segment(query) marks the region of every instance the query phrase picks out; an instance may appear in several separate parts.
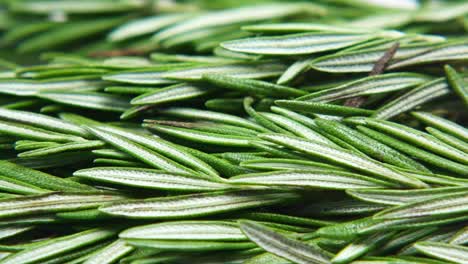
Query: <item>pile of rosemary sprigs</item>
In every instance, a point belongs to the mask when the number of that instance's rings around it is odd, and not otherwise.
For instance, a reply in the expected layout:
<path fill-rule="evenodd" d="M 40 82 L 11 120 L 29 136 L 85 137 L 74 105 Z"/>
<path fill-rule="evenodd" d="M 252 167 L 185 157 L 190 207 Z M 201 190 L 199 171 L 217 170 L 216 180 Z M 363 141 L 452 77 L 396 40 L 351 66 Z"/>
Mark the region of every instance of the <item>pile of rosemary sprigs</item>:
<path fill-rule="evenodd" d="M 468 263 L 468 133 L 467 124 L 468 92 L 468 3 L 464 1 L 380 1 L 361 0 L 281 1 L 253 0 L 245 1 L 45 0 L 1 1 L 0 22 L 2 53 L 0 84 L 0 264 L 41 263 L 100 263 L 214 263 L 277 264 L 295 263 L 416 264 Z"/>

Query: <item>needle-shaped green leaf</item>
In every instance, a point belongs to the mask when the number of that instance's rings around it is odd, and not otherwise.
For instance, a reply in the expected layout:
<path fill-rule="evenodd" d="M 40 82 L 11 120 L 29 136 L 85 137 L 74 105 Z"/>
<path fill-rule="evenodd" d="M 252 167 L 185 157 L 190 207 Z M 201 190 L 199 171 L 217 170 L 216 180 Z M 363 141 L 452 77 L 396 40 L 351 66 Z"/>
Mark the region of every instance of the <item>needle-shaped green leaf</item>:
<path fill-rule="evenodd" d="M 204 65 L 196 67 L 191 63 L 174 63 L 164 66 L 160 66 L 152 70 L 116 73 L 102 76 L 104 80 L 134 84 L 146 85 L 167 84 L 173 84 L 182 81 L 200 81 L 205 74 L 218 74 L 227 75 L 240 78 L 266 78 L 280 75 L 284 69 L 283 64 L 273 63 L 245 63 L 214 65 Z"/>
<path fill-rule="evenodd" d="M 109 264 L 114 263 L 120 259 L 134 250 L 134 247 L 126 244 L 125 241 L 119 239 L 94 253 L 92 256 L 82 263 L 85 264 Z"/>
<path fill-rule="evenodd" d="M 412 244 L 405 247 L 398 251 L 398 254 L 403 255 L 414 255 L 419 253 L 417 249 L 414 247 L 415 243 L 424 242 L 438 242 L 447 243 L 449 240 L 456 232 L 453 228 L 447 227 L 438 231 L 431 234 L 429 234 Z"/>
<path fill-rule="evenodd" d="M 133 158 L 129 155 L 123 152 L 117 150 L 111 149 L 95 149 L 97 150 L 92 150 L 92 153 L 96 155 L 96 156 L 108 158 L 127 159 L 131 159 Z"/>
<path fill-rule="evenodd" d="M 93 67 L 73 66 L 67 67 L 62 66 L 61 68 L 56 68 L 32 70 L 28 71 L 24 69 L 24 72 L 17 72 L 17 76 L 22 77 L 36 79 L 44 79 L 58 77 L 72 76 L 76 76 L 99 75 L 107 73 L 110 70 L 106 69 L 102 69 Z"/>
<path fill-rule="evenodd" d="M 468 187 L 443 187 L 439 188 L 435 188 L 419 190 L 393 190 L 389 189 L 383 190 L 350 190 L 346 192 L 355 198 L 365 201 L 375 203 L 387 205 L 400 205 L 422 201 L 439 197 L 451 194 L 463 193 L 468 191 Z"/>
<path fill-rule="evenodd" d="M 159 88 L 148 87 L 128 86 L 109 86 L 104 89 L 105 92 L 117 94 L 124 94 L 139 95 L 151 92 L 155 92 L 154 91 Z"/>
<path fill-rule="evenodd" d="M 163 72 L 182 68 L 188 68 L 194 65 L 191 63 L 171 63 L 169 64 L 162 64 L 152 67 L 148 69 L 140 70 L 132 70 L 114 73 L 112 73 L 102 76 L 103 80 L 121 83 L 135 84 L 140 85 L 151 85 L 168 84 L 172 84 L 176 83 L 176 81 L 163 78 L 162 75 Z"/>
<path fill-rule="evenodd" d="M 166 222 L 135 227 L 125 230 L 119 234 L 119 237 L 126 239 L 144 239 L 167 240 L 195 240 L 218 241 L 245 241 L 249 239 L 241 232 L 238 224 L 234 222 L 224 221 L 175 221 L 173 222 Z"/>
<path fill-rule="evenodd" d="M 51 92 L 45 91 L 46 92 L 41 92 L 37 95 L 41 98 L 64 104 L 69 105 L 85 108 L 117 112 L 122 112 L 128 109 L 130 106 L 127 99 L 123 97 L 103 93 L 91 92 L 81 92 L 59 91 L 55 91 Z"/>
<path fill-rule="evenodd" d="M 304 157 L 298 153 L 296 153 L 287 149 L 277 146 L 271 145 L 266 142 L 258 140 L 252 140 L 248 143 L 253 147 L 260 151 L 266 152 L 270 154 L 272 156 L 280 158 L 294 159 L 301 160 L 305 160 L 308 159 Z"/>
<path fill-rule="evenodd" d="M 160 62 L 190 62 L 214 64 L 221 63 L 232 63 L 237 62 L 240 60 L 227 58 L 213 56 L 195 55 L 173 54 L 157 52 L 154 52 L 150 54 L 150 56 L 153 61 Z"/>
<path fill-rule="evenodd" d="M 426 162 L 436 166 L 456 173 L 462 175 L 468 175 L 467 170 L 467 166 L 439 156 L 432 153 L 416 147 L 412 145 L 396 139 L 387 135 L 368 128 L 363 126 L 357 126 L 357 129 L 368 136 L 402 152 Z"/>
<path fill-rule="evenodd" d="M 243 262 L 243 264 L 288 264 L 293 263 L 272 253 L 267 252 L 255 256 L 248 259 Z"/>
<path fill-rule="evenodd" d="M 46 259 L 64 254 L 73 250 L 78 249 L 109 238 L 115 235 L 115 231 L 110 229 L 100 228 L 95 228 L 70 235 L 52 239 L 40 244 L 10 255 L 1 261 L 2 264 L 35 263 L 39 262 L 42 263 Z"/>
<path fill-rule="evenodd" d="M 231 77 L 253 79 L 257 79 L 273 77 L 280 75 L 284 69 L 284 65 L 273 62 L 268 63 L 247 63 L 227 64 L 212 66 L 211 65 L 188 69 L 175 70 L 162 73 L 162 77 L 173 80 L 184 81 L 199 81 L 203 79 L 203 76 L 213 74 L 226 75 Z"/>
<path fill-rule="evenodd" d="M 130 56 L 121 56 L 118 54 L 115 56 L 111 56 L 110 58 L 100 59 L 88 58 L 96 56 L 98 57 L 102 56 L 106 57 L 108 54 L 99 54 L 99 50 L 97 53 L 87 57 L 78 55 L 64 54 L 58 53 L 49 53 L 44 56 L 46 58 L 52 60 L 52 62 L 59 64 L 69 64 L 79 66 L 83 66 L 95 68 L 102 68 L 112 70 L 120 69 L 135 68 L 156 67 L 156 65 L 150 64 L 148 60 L 145 58 Z M 157 65 L 160 66 L 167 66 L 165 65 Z"/>
<path fill-rule="evenodd" d="M 205 144 L 224 146 L 241 147 L 249 147 L 249 141 L 251 137 L 240 136 L 226 135 L 207 132 L 203 132 L 185 128 L 180 128 L 168 126 L 145 123 L 144 126 L 159 133 L 168 135 L 190 141 Z"/>
<path fill-rule="evenodd" d="M 445 43 L 424 53 L 415 55 L 415 56 L 393 63 L 388 66 L 388 70 L 417 65 L 437 62 L 446 61 L 455 61 L 457 60 L 462 61 L 468 59 L 468 54 L 467 56 L 468 48 L 468 42 L 464 41 L 455 41 L 453 42 Z"/>
<path fill-rule="evenodd" d="M 388 232 L 386 233 L 380 232 L 371 235 L 367 237 L 359 238 L 348 245 L 336 254 L 331 261 L 331 263 L 335 264 L 348 263 L 353 260 L 365 254 L 381 245 L 383 243 L 389 240 L 396 232 Z"/>
<path fill-rule="evenodd" d="M 336 0 L 328 5 L 270 0 L 209 1 L 85 0 L 24 0 L 0 4 L 0 27 L 5 59 L 0 59 L 0 114 L 0 263 L 60 264 L 105 263 L 137 264 L 164 263 L 289 264 L 295 263 L 426 264 L 465 263 L 468 213 L 468 134 L 465 125 L 467 39 L 463 34 L 468 27 L 467 4 L 442 1 L 415 1 Z M 436 242 L 439 248 L 418 251 L 414 245 Z M 86 230 L 97 227 L 110 235 L 87 236 Z M 24 56 L 16 52 L 48 51 Z"/>
<path fill-rule="evenodd" d="M 254 109 L 253 105 L 255 101 L 254 98 L 249 96 L 244 98 L 243 105 L 245 111 L 254 121 L 262 126 L 267 130 L 285 134 L 292 134 L 292 133 L 285 129 L 277 125 L 263 115 L 259 113 Z"/>
<path fill-rule="evenodd" d="M 191 123 L 185 123 L 189 125 L 188 126 L 188 127 L 192 127 L 194 129 L 199 131 L 216 133 L 221 134 L 226 134 L 242 136 L 256 136 L 258 132 L 254 130 L 246 128 L 230 125 L 222 124 L 218 124 L 199 122 L 197 123 L 195 122 Z"/>
<path fill-rule="evenodd" d="M 299 60 L 290 65 L 278 79 L 276 84 L 284 85 L 291 82 L 295 79 L 301 74 L 305 72 L 309 69 L 310 69 L 310 62 L 314 59 L 312 58 L 309 58 L 305 59 Z"/>
<path fill-rule="evenodd" d="M 225 250 L 242 250 L 255 248 L 255 244 L 250 242 L 241 242 L 211 241 L 198 241 L 194 240 L 180 241 L 167 240 L 141 239 L 125 239 L 126 243 L 138 247 L 151 248 L 168 251 L 177 252 L 198 252 L 213 251 L 217 252 Z M 158 260 L 167 261 L 167 258 L 157 259 Z M 151 258 L 150 261 L 154 261 Z"/>
<path fill-rule="evenodd" d="M 75 14 L 103 13 L 126 12 L 130 10 L 143 8 L 145 6 L 141 2 L 133 0 L 121 0 L 109 2 L 109 1 L 86 0 L 79 3 L 68 0 L 57 2 L 44 1 L 24 2 L 14 2 L 10 3 L 10 8 L 15 12 L 37 14 L 49 14 L 50 10 L 54 10 L 61 11 L 66 13 Z"/>
<path fill-rule="evenodd" d="M 28 125 L 24 125 L 19 123 L 4 121 L 0 121 L 0 133 L 6 135 L 19 136 L 23 138 L 28 139 L 42 141 L 62 142 L 79 141 L 84 141 L 84 139 L 80 137 L 50 131 L 38 128 Z"/>
<path fill-rule="evenodd" d="M 382 188 L 388 185 L 387 183 L 368 177 L 356 174 L 339 171 L 321 170 L 310 170 L 306 171 L 287 171 L 271 172 L 248 174 L 235 176 L 230 178 L 229 182 L 236 184 L 254 185 L 275 186 L 287 187 L 304 188 L 333 189 L 340 190 L 366 188 Z"/>
<path fill-rule="evenodd" d="M 281 115 L 279 115 L 267 112 L 261 112 L 261 114 L 272 121 L 278 125 L 291 132 L 298 136 L 303 137 L 307 139 L 314 140 L 325 144 L 329 144 L 335 147 L 335 144 L 327 138 L 319 133 L 298 122 L 294 120 Z"/>
<path fill-rule="evenodd" d="M 230 188 L 229 185 L 220 181 L 216 181 L 201 177 L 197 175 L 194 176 L 189 174 L 180 174 L 148 169 L 124 167 L 96 167 L 92 168 L 75 171 L 73 175 L 82 178 L 94 181 L 105 182 L 127 186 L 154 189 L 181 191 L 203 191 L 220 190 Z"/>
<path fill-rule="evenodd" d="M 19 151 L 23 151 L 32 150 L 43 148 L 57 146 L 59 146 L 61 143 L 46 141 L 42 141 L 24 140 L 19 140 L 15 142 L 15 150 Z"/>
<path fill-rule="evenodd" d="M 432 5 L 427 8 L 420 10 L 415 18 L 417 21 L 428 22 L 441 22 L 450 20 L 460 16 L 462 14 L 466 13 L 468 9 L 468 5 L 464 2 L 445 2 L 441 5 Z"/>
<path fill-rule="evenodd" d="M 399 152 L 371 138 L 336 121 L 321 119 L 315 119 L 316 124 L 322 129 L 328 133 L 332 134 L 337 137 L 344 140 L 361 151 L 373 158 L 391 164 L 404 168 L 430 172 L 429 170 L 419 163 Z"/>
<path fill-rule="evenodd" d="M 207 81 L 219 87 L 233 90 L 238 91 L 252 95 L 259 95 L 270 96 L 278 98 L 284 98 L 301 96 L 307 94 L 307 92 L 302 90 L 280 85 L 274 84 L 268 82 L 256 80 L 237 78 L 228 76 L 220 75 L 208 74 L 203 76 L 203 80 Z"/>
<path fill-rule="evenodd" d="M 22 158 L 26 157 L 30 157 L 47 156 L 47 155 L 61 153 L 70 151 L 85 150 L 97 148 L 101 147 L 105 144 L 101 141 L 96 141 L 71 142 L 42 148 L 35 149 L 18 154 L 18 157 Z"/>
<path fill-rule="evenodd" d="M 186 20 L 162 31 L 153 36 L 153 40 L 157 42 L 162 42 L 171 38 L 172 37 L 184 34 L 189 34 L 204 29 L 257 21 L 273 19 L 305 12 L 315 14 L 321 14 L 325 12 L 323 8 L 314 4 L 304 3 L 278 3 L 274 4 L 267 4 L 250 7 L 249 6 L 204 14 L 191 19 Z"/>
<path fill-rule="evenodd" d="M 124 111 L 120 116 L 120 119 L 123 120 L 128 120 L 134 118 L 143 114 L 143 112 L 147 111 L 147 110 L 151 109 L 151 106 L 147 105 L 143 105 L 141 106 L 133 106 Z"/>
<path fill-rule="evenodd" d="M 92 90 L 100 87 L 100 81 L 97 81 L 95 77 L 85 78 L 81 77 L 79 78 L 73 77 L 71 78 L 66 78 L 54 79 L 42 81 L 33 81 L 20 79 L 8 80 L 4 80 L 0 81 L 0 93 L 10 94 L 14 95 L 23 96 L 31 96 L 36 94 L 41 91 L 62 90 L 70 89 L 71 90 L 79 90 L 81 89 Z"/>
<path fill-rule="evenodd" d="M 43 107 L 41 107 L 40 112 L 44 114 L 51 114 L 59 112 L 64 110 L 64 106 L 63 105 L 55 104 L 50 104 Z"/>
<path fill-rule="evenodd" d="M 374 217 L 377 219 L 388 219 L 411 218 L 411 217 L 415 218 L 435 215 L 440 216 L 447 216 L 465 213 L 468 211 L 468 195 L 465 191 L 465 193 L 460 193 L 450 194 L 430 199 L 407 204 L 388 209 L 378 213 Z"/>
<path fill-rule="evenodd" d="M 314 119 L 310 117 L 303 114 L 300 114 L 296 112 L 289 110 L 288 109 L 275 106 L 271 106 L 270 109 L 273 112 L 294 120 L 312 129 L 317 129 L 317 127 Z"/>
<path fill-rule="evenodd" d="M 162 139 L 158 138 L 154 136 L 150 136 L 134 133 L 130 131 L 109 126 L 98 126 L 103 130 L 116 134 L 141 145 L 164 156 L 166 156 L 197 171 L 199 171 L 212 176 L 217 176 L 218 172 L 205 162 L 195 156 L 188 153 L 178 145 Z"/>
<path fill-rule="evenodd" d="M 35 227 L 31 226 L 21 226 L 15 227 L 17 226 L 13 226 L 9 227 L 6 227 L 0 228 L 0 239 L 3 239 L 15 236 L 16 235 L 26 232 L 33 229 Z"/>
<path fill-rule="evenodd" d="M 88 152 L 69 152 L 65 153 L 53 154 L 46 156 L 27 158 L 18 158 L 10 159 L 9 161 L 17 164 L 21 166 L 24 166 L 35 169 L 43 169 L 59 167 L 74 164 L 80 164 L 80 162 L 88 162 L 92 160 L 92 153 Z M 88 189 L 86 185 L 82 185 L 80 189 L 75 190 L 83 190 Z"/>
<path fill-rule="evenodd" d="M 0 163 L 0 175 L 41 188 L 58 191 L 89 191 L 94 189 L 94 188 L 72 181 L 58 177 L 36 170 L 31 169 L 14 163 L 2 160 Z"/>
<path fill-rule="evenodd" d="M 409 127 L 399 124 L 393 122 L 375 119 L 368 118 L 364 120 L 365 125 L 378 130 L 399 138 L 426 149 L 430 151 L 449 158 L 464 164 L 468 164 L 468 155 L 463 152 L 448 145 L 438 140 L 431 135 Z"/>
<path fill-rule="evenodd" d="M 6 219 L 0 221 L 0 226 L 6 226 L 25 225 L 32 225 L 43 224 L 52 223 L 57 221 L 57 219 L 54 215 L 48 214 L 44 215 L 38 215 L 26 216 L 14 217 Z"/>
<path fill-rule="evenodd" d="M 395 219 L 390 219 L 386 220 L 380 219 L 373 219 L 372 217 L 368 217 L 328 226 L 323 227 L 315 232 L 322 237 L 344 239 L 352 239 L 364 235 L 368 235 L 380 231 L 398 230 L 407 229 L 415 229 L 436 226 L 447 225 L 453 223 L 461 222 L 465 221 L 468 217 L 461 215 L 452 217 L 440 216 L 430 216 L 413 218 Z"/>
<path fill-rule="evenodd" d="M 445 143 L 466 153 L 467 151 L 468 153 L 468 145 L 467 141 L 462 140 L 457 137 L 453 136 L 452 135 L 431 127 L 426 127 L 426 131 L 430 133 L 433 136 Z"/>
<path fill-rule="evenodd" d="M 321 131 L 322 133 L 339 147 L 353 151 L 358 155 L 360 155 L 364 157 L 367 156 L 366 154 L 361 151 L 357 148 L 345 141 L 336 136 L 330 133 L 325 133 L 322 129 Z M 322 118 L 325 116 L 321 116 Z"/>
<path fill-rule="evenodd" d="M 442 260 L 449 261 L 455 263 L 468 263 L 468 248 L 464 246 L 458 246 L 444 243 L 430 242 L 419 242 L 414 245 L 417 250 L 422 253 L 426 255 L 435 257 Z"/>
<path fill-rule="evenodd" d="M 49 192 L 49 190 L 44 189 L 12 178 L 1 176 L 0 177 L 0 190 L 12 193 L 23 194 L 38 194 L 42 193 Z"/>
<path fill-rule="evenodd" d="M 394 236 L 386 243 L 377 249 L 372 252 L 372 254 L 387 254 L 403 247 L 403 250 L 407 248 L 414 242 L 419 240 L 419 239 L 427 237 L 427 236 L 435 233 L 439 229 L 436 227 L 425 227 L 427 228 L 415 229 L 409 229 L 398 233 Z M 400 253 L 403 252 L 399 251 L 400 255 L 405 255 Z"/>
<path fill-rule="evenodd" d="M 221 41 L 219 41 L 215 42 L 216 46 L 213 51 L 214 54 L 220 57 L 225 58 L 239 60 L 256 61 L 262 58 L 262 55 L 250 54 L 232 51 L 226 49 L 219 46 L 220 42 L 227 40 L 225 39 L 221 39 Z M 243 38 L 242 37 L 250 36 L 249 34 L 245 35 L 239 37 Z M 231 41 L 231 38 L 226 39 Z"/>
<path fill-rule="evenodd" d="M 238 191 L 214 192 L 199 194 L 174 196 L 170 197 L 152 198 L 143 200 L 127 201 L 100 207 L 99 210 L 107 214 L 132 218 L 167 219 L 178 219 L 217 214 L 227 212 L 243 209 L 261 207 L 281 203 L 299 197 L 295 194 L 286 192 L 258 191 L 250 190 L 252 191 Z"/>
<path fill-rule="evenodd" d="M 374 35 L 368 34 L 336 33 L 301 33 L 303 34 L 286 35 L 282 36 L 250 38 L 230 41 L 222 43 L 221 46 L 226 49 L 239 52 L 267 55 L 294 55 L 309 54 L 339 49 L 353 45 L 363 41 L 371 39 Z"/>
<path fill-rule="evenodd" d="M 391 92 L 410 88 L 429 80 L 429 77 L 423 75 L 411 73 L 390 73 L 373 76 L 371 76 L 360 79 L 332 88 L 317 92 L 298 98 L 300 100 L 316 102 L 322 102 L 326 103 L 332 101 L 358 96 Z"/>
<path fill-rule="evenodd" d="M 218 157 L 224 158 L 230 162 L 237 164 L 239 164 L 242 162 L 254 159 L 262 158 L 266 153 L 256 152 L 227 152 L 219 154 L 218 153 Z"/>
<path fill-rule="evenodd" d="M 336 166 L 318 162 L 303 160 L 290 159 L 274 158 L 261 158 L 245 161 L 240 163 L 241 166 L 251 169 L 260 170 L 265 170 L 269 171 L 274 170 L 315 170 L 322 169 L 335 170 L 333 171 L 340 170 L 346 170 L 342 168 L 337 166 Z"/>
<path fill-rule="evenodd" d="M 276 100 L 274 103 L 280 106 L 291 110 L 296 111 L 314 114 L 320 114 L 342 116 L 353 116 L 358 115 L 367 116 L 372 115 L 375 111 L 360 108 L 344 106 L 337 105 L 324 103 L 311 102 L 307 101 L 285 100 Z"/>
<path fill-rule="evenodd" d="M 461 99 L 464 102 L 465 106 L 468 106 L 468 85 L 466 85 L 466 82 L 464 83 L 462 78 L 458 72 L 449 65 L 446 65 L 444 68 L 446 73 L 447 79 L 451 87 L 455 92 Z"/>
<path fill-rule="evenodd" d="M 2 199 L 0 202 L 0 218 L 37 214 L 42 214 L 54 212 L 69 211 L 91 208 L 94 208 L 112 201 L 121 200 L 121 196 L 112 195 L 103 193 L 49 193 L 45 194 L 34 195 L 15 198 Z"/>
<path fill-rule="evenodd" d="M 267 131 L 266 129 L 259 125 L 253 122 L 235 115 L 228 114 L 212 111 L 202 110 L 194 108 L 176 107 L 172 107 L 160 111 L 161 114 L 167 115 L 172 117 L 176 117 L 184 119 L 195 120 L 203 120 L 222 123 L 248 128 L 259 131 Z"/>
<path fill-rule="evenodd" d="M 23 123 L 34 126 L 61 133 L 67 133 L 72 134 L 78 136 L 86 136 L 88 135 L 87 131 L 80 127 L 71 123 L 49 116 L 28 111 L 14 110 L 0 108 L 0 118 L 17 122 Z"/>
<path fill-rule="evenodd" d="M 249 239 L 267 251 L 281 257 L 294 262 L 294 263 L 309 264 L 313 263 L 320 264 L 330 263 L 329 255 L 317 247 L 313 247 L 293 239 L 284 236 L 258 223 L 251 221 L 243 220 L 239 222 L 242 230 Z"/>
<path fill-rule="evenodd" d="M 107 143 L 122 151 L 127 153 L 139 160 L 153 167 L 165 170 L 166 171 L 172 172 L 191 173 L 192 171 L 173 161 L 149 149 L 138 144 L 131 140 L 111 132 L 106 131 L 102 129 L 95 127 L 86 127 L 90 132 L 97 137 Z"/>
<path fill-rule="evenodd" d="M 311 62 L 311 67 L 319 71 L 331 72 L 335 73 L 370 72 L 376 63 L 385 53 L 388 49 L 388 47 L 379 47 L 377 48 L 371 48 L 346 52 L 345 51 L 320 57 Z M 422 44 L 416 44 L 402 45 L 397 51 L 392 60 L 398 60 L 410 57 L 427 51 L 437 45 L 433 43 L 424 43 Z"/>
<path fill-rule="evenodd" d="M 204 87 L 186 84 L 178 84 L 161 89 L 157 89 L 151 92 L 145 93 L 131 100 L 131 105 L 145 105 L 149 104 L 154 105 L 175 102 L 195 98 L 206 95 L 210 92 L 210 89 Z"/>
<path fill-rule="evenodd" d="M 2 105 L 2 108 L 11 109 L 22 109 L 37 105 L 39 102 L 39 100 L 35 99 L 31 100 L 18 100 L 14 102 Z M 0 92 L 1 94 L 1 90 Z"/>
<path fill-rule="evenodd" d="M 42 262 L 42 264 L 50 264 L 65 263 L 74 264 L 81 263 L 92 256 L 98 251 L 105 247 L 105 246 L 110 245 L 108 241 L 104 240 L 104 242 L 99 242 L 96 244 L 91 245 L 93 246 L 86 246 L 85 248 L 81 249 L 77 249 L 65 254 L 54 257 Z"/>
<path fill-rule="evenodd" d="M 225 26 L 204 28 L 188 34 L 181 34 L 173 36 L 159 44 L 166 49 L 171 49 L 177 47 L 181 47 L 188 44 L 195 44 L 195 50 L 199 52 L 210 51 L 222 40 L 226 38 L 229 39 L 237 37 L 245 37 L 249 33 L 236 31 L 237 27 L 228 25 L 230 26 Z"/>
<path fill-rule="evenodd" d="M 326 221 L 322 220 L 312 219 L 308 217 L 300 217 L 277 213 L 257 212 L 253 212 L 249 213 L 241 214 L 241 218 L 244 218 L 259 221 L 264 221 L 276 223 L 288 224 L 292 225 L 309 226 L 325 226 L 334 224 L 336 222 L 330 221 Z"/>
<path fill-rule="evenodd" d="M 453 135 L 465 141 L 468 141 L 468 129 L 456 123 L 449 120 L 433 114 L 426 112 L 412 112 L 412 115 L 424 123 L 428 125 L 439 129 L 443 131 Z"/>
<path fill-rule="evenodd" d="M 411 264 L 447 264 L 444 262 L 438 261 L 433 259 L 418 257 L 409 256 L 395 257 L 391 256 L 393 257 L 366 257 L 361 260 L 356 260 L 351 263 L 356 264 L 388 264 L 392 263 Z"/>
<path fill-rule="evenodd" d="M 21 40 L 31 36 L 35 34 L 43 32 L 48 30 L 54 26 L 56 25 L 56 23 L 49 21 L 42 21 L 44 22 L 39 22 L 32 24 L 26 25 L 14 26 L 5 33 L 2 37 L 2 42 L 6 44 L 11 44 L 9 45 L 16 43 Z"/>
<path fill-rule="evenodd" d="M 96 19 L 92 19 L 77 21 L 67 22 L 57 27 L 57 26 L 46 32 L 36 35 L 20 43 L 17 48 L 19 52 L 27 53 L 40 51 L 64 45 L 77 40 L 101 33 L 114 27 L 124 22 L 128 19 L 125 17 L 112 17 L 114 18 Z"/>
<path fill-rule="evenodd" d="M 429 183 L 436 185 L 445 186 L 467 186 L 468 184 L 468 180 L 463 178 L 451 176 L 449 176 L 442 174 L 429 173 L 421 172 L 415 172 L 410 170 L 402 169 L 400 170 L 404 171 L 410 175 L 423 181 Z"/>
<path fill-rule="evenodd" d="M 355 28 L 340 26 L 335 26 L 326 24 L 312 23 L 285 22 L 283 23 L 272 23 L 256 24 L 244 26 L 243 25 L 242 29 L 248 31 L 256 33 L 287 33 L 308 32 L 312 32 L 316 31 L 321 32 L 328 32 L 351 33 L 367 33 L 370 31 L 366 29 Z"/>
<path fill-rule="evenodd" d="M 361 18 L 355 19 L 350 23 L 346 25 L 354 28 L 358 28 L 362 30 L 361 28 L 370 29 L 395 28 L 403 26 L 411 22 L 412 16 L 412 12 L 406 12 L 400 9 L 400 12 L 385 12 L 374 14 L 367 15 Z"/>
<path fill-rule="evenodd" d="M 465 227 L 459 230 L 456 234 L 452 236 L 449 242 L 451 243 L 449 244 L 460 245 L 464 245 L 468 243 L 468 227 L 465 226 Z"/>
<path fill-rule="evenodd" d="M 235 175 L 241 174 L 249 171 L 239 166 L 237 166 L 223 159 L 217 157 L 211 154 L 200 151 L 199 150 L 183 146 L 180 146 L 184 151 L 194 156 L 208 164 L 217 171 L 221 175 L 229 177 Z"/>
<path fill-rule="evenodd" d="M 172 24 L 183 20 L 190 17 L 192 14 L 167 14 L 163 15 L 159 14 L 157 16 L 147 17 L 140 19 L 133 20 L 122 25 L 116 28 L 109 33 L 107 37 L 110 41 L 114 42 L 121 41 L 129 39 L 156 32 L 159 30 Z"/>
<path fill-rule="evenodd" d="M 106 215 L 98 210 L 97 208 L 93 208 L 89 209 L 85 209 L 76 211 L 71 211 L 59 212 L 54 215 L 60 219 L 75 221 L 84 221 L 89 220 L 93 221 L 107 219 L 111 219 L 112 217 L 113 216 Z"/>
<path fill-rule="evenodd" d="M 419 188 L 424 188 L 428 186 L 422 182 L 403 173 L 393 170 L 374 160 L 357 155 L 353 152 L 348 150 L 336 148 L 313 141 L 298 138 L 279 134 L 261 134 L 261 138 L 305 153 L 323 158 L 331 161 L 375 176 L 390 182 L 401 184 L 405 186 L 409 186 Z"/>

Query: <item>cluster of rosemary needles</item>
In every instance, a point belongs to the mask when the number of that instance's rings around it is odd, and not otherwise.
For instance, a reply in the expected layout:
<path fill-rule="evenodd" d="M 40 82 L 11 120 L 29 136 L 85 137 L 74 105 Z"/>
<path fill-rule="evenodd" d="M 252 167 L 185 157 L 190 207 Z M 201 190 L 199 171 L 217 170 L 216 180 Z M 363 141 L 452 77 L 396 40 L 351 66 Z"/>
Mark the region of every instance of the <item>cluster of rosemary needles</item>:
<path fill-rule="evenodd" d="M 381 264 L 468 264 L 468 26 L 468 1 L 376 1 L 366 0 L 274 1 L 262 0 L 237 1 L 63 0 L 11 0 L 0 2 L 0 95 L 0 264 L 40 263 L 205 264 L 324 264 L 328 263 Z"/>

